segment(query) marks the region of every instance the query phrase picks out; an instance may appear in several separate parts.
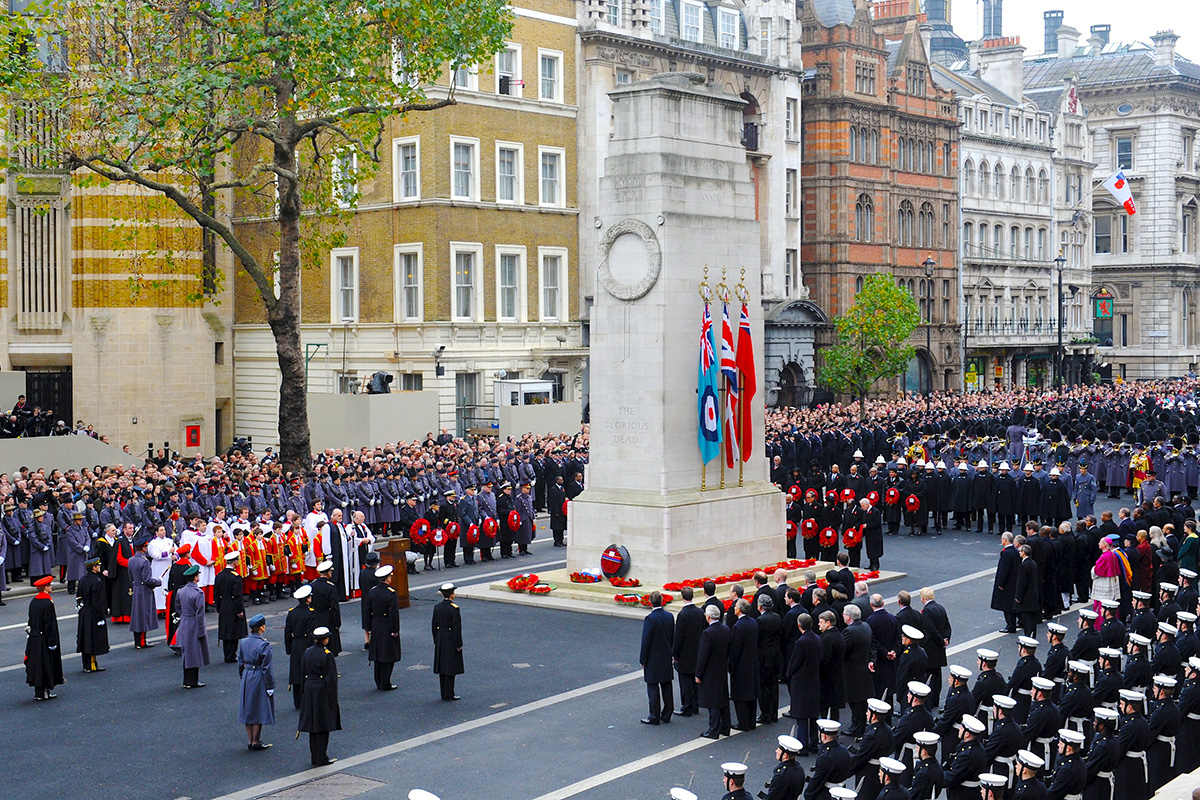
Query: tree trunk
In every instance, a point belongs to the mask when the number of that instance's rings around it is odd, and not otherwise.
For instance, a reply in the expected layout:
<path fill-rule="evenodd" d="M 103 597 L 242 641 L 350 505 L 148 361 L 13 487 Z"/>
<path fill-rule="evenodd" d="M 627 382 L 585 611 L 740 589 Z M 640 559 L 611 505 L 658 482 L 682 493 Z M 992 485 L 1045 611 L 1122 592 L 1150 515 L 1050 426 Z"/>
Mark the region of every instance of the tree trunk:
<path fill-rule="evenodd" d="M 300 253 L 300 208 L 299 193 L 292 180 L 278 176 L 279 190 L 279 299 L 274 303 L 268 303 L 268 319 L 275 341 L 281 376 L 278 422 L 281 464 L 285 470 L 306 471 L 311 461 L 311 445 L 306 393 L 306 368 L 300 332 L 299 277 Z M 296 149 L 275 148 L 275 164 L 289 174 L 296 174 Z"/>
<path fill-rule="evenodd" d="M 867 395 L 865 391 L 859 395 L 858 401 L 859 407 L 859 420 L 862 421 L 866 419 L 866 409 Z"/>

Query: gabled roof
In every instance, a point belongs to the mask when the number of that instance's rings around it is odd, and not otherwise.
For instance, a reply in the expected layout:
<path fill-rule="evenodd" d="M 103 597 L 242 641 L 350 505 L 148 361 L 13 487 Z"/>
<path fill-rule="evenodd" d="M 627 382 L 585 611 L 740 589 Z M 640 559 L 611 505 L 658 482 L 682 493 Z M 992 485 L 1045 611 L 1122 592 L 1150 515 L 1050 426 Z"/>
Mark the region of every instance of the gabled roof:
<path fill-rule="evenodd" d="M 954 71 L 935 63 L 930 65 L 934 83 L 940 88 L 951 91 L 957 95 L 972 96 L 983 95 L 997 103 L 1010 106 L 1018 106 L 1023 100 L 1013 98 L 985 81 L 980 77 L 965 71 Z M 963 64 L 965 68 L 965 62 L 958 62 Z"/>

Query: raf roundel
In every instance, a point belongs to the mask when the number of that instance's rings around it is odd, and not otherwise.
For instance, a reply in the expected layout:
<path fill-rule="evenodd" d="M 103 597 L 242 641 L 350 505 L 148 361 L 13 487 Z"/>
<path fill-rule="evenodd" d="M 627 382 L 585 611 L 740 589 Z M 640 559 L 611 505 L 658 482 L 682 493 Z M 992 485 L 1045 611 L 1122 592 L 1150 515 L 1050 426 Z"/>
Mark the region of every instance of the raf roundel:
<path fill-rule="evenodd" d="M 628 573 L 630 566 L 630 557 L 626 548 L 620 545 L 612 544 L 603 551 L 600 558 L 601 570 L 606 578 L 623 577 Z"/>

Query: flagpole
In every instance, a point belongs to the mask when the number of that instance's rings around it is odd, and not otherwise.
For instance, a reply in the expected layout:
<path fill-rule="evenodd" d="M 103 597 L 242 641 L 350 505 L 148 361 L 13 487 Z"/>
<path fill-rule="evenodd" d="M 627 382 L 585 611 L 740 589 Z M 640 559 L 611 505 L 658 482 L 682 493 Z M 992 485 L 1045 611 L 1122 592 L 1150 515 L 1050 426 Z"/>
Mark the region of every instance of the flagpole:
<path fill-rule="evenodd" d="M 739 450 L 738 457 L 739 469 L 738 486 L 742 487 L 744 483 L 744 467 L 745 461 L 743 453 L 747 444 L 740 439 L 745 430 L 743 425 L 746 402 L 739 392 L 737 430 L 739 438 Z M 749 293 L 744 284 L 745 268 L 741 268 L 741 277 L 734 290 L 734 295 L 745 305 L 749 298 Z M 740 344 L 740 309 L 739 312 L 739 335 L 736 341 Z M 740 390 L 746 386 L 743 379 L 739 384 Z"/>
<path fill-rule="evenodd" d="M 725 424 L 725 411 L 729 401 L 730 385 L 728 376 L 721 370 L 723 394 L 720 410 L 721 426 Z M 730 292 L 725 282 L 726 268 L 722 267 L 721 281 L 716 285 L 716 294 L 726 307 L 730 296 Z M 726 479 L 725 475 L 727 458 L 725 452 L 721 452 L 719 457 L 721 462 L 720 489 L 726 489 Z M 722 321 L 722 343 L 727 316 L 727 308 L 725 308 Z M 723 443 L 722 450 L 727 450 L 733 446 L 728 440 Z"/>

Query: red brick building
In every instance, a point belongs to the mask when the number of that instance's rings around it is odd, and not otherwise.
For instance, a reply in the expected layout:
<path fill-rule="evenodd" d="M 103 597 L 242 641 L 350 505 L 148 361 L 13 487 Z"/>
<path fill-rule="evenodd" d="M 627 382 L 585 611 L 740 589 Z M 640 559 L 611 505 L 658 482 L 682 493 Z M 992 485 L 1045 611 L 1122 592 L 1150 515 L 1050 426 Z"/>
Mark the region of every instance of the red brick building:
<path fill-rule="evenodd" d="M 813 0 L 804 6 L 802 55 L 806 71 L 802 127 L 803 273 L 812 300 L 832 319 L 850 307 L 865 275 L 888 270 L 917 299 L 924 323 L 911 337 L 919 355 L 895 387 L 911 391 L 936 390 L 961 388 L 962 372 L 959 321 L 957 252 L 958 218 L 957 146 L 959 124 L 953 94 L 938 88 L 932 80 L 921 28 L 929 29 L 914 0 L 857 0 Z M 819 333 L 818 346 L 832 344 L 835 335 L 831 324 Z M 933 278 L 927 282 L 925 262 L 931 258 Z"/>

